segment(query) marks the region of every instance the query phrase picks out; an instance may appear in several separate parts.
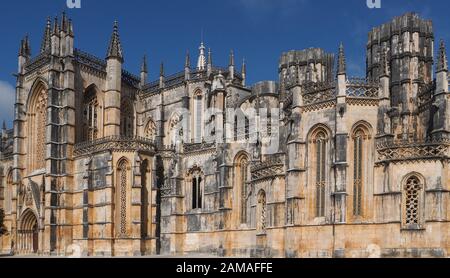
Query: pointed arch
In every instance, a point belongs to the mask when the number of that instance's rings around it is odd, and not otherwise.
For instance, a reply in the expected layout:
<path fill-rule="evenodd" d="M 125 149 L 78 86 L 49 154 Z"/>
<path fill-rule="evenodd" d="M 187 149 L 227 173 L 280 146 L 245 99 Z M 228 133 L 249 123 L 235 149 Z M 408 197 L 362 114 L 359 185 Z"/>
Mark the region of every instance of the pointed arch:
<path fill-rule="evenodd" d="M 130 137 L 134 136 L 134 132 L 135 112 L 134 105 L 132 99 L 128 97 L 124 97 L 126 98 L 122 99 L 121 106 L 121 135 L 123 136 Z"/>
<path fill-rule="evenodd" d="M 204 134 L 203 129 L 204 113 L 202 112 L 206 109 L 204 109 L 204 96 L 201 89 L 197 88 L 198 89 L 194 90 L 193 97 L 193 113 L 192 117 L 193 121 L 193 129 L 192 127 L 193 133 L 193 138 L 192 138 L 195 143 L 201 143 L 203 139 Z"/>
<path fill-rule="evenodd" d="M 39 78 L 33 85 L 28 101 L 27 112 L 28 137 L 29 161 L 28 159 L 30 172 L 36 170 L 45 169 L 46 151 L 47 115 L 48 99 L 48 95 L 46 83 Z"/>
<path fill-rule="evenodd" d="M 249 188 L 248 183 L 250 180 L 250 163 L 249 154 L 243 151 L 237 154 L 234 161 L 235 181 L 236 189 L 236 194 L 238 194 L 237 202 L 239 214 L 240 222 L 242 224 L 248 224 L 249 200 Z"/>
<path fill-rule="evenodd" d="M 38 236 L 39 232 L 39 228 L 38 215 L 31 209 L 26 209 L 21 215 L 19 219 L 18 232 L 18 240 L 17 244 L 20 253 L 36 253 L 39 248 Z"/>
<path fill-rule="evenodd" d="M 124 237 L 128 236 L 130 227 L 130 215 L 131 195 L 130 197 L 131 189 L 131 164 L 128 159 L 124 157 L 118 160 L 116 168 L 116 184 L 115 188 L 116 196 L 115 216 L 116 224 L 116 235 L 119 237 Z"/>
<path fill-rule="evenodd" d="M 423 175 L 417 172 L 413 172 L 406 175 L 402 180 L 401 187 L 402 185 L 402 225 L 404 229 L 421 229 L 423 225 L 424 221 L 425 199 L 425 179 Z"/>
<path fill-rule="evenodd" d="M 259 234 L 264 234 L 266 233 L 267 223 L 266 224 L 267 218 L 267 199 L 266 192 L 262 189 L 258 192 L 257 197 L 257 230 Z"/>
<path fill-rule="evenodd" d="M 3 195 L 4 199 L 4 206 L 3 208 L 6 215 L 7 215 L 11 214 L 12 210 L 12 206 L 13 180 L 13 173 L 12 169 L 9 169 L 6 176 L 6 184 L 5 186 Z"/>
<path fill-rule="evenodd" d="M 156 139 L 157 133 L 157 128 L 155 123 L 152 118 L 148 119 L 146 126 L 145 124 L 144 133 L 144 137 L 146 138 L 154 141 Z"/>
<path fill-rule="evenodd" d="M 331 130 L 325 124 L 318 124 L 311 129 L 308 136 L 310 159 L 310 166 L 312 170 L 311 177 L 314 178 L 313 182 L 315 185 L 315 217 L 325 217 L 327 198 L 326 199 L 327 185 L 329 177 L 328 156 L 330 147 L 331 135 Z"/>
<path fill-rule="evenodd" d="M 99 95 L 99 89 L 95 84 L 91 84 L 84 90 L 83 99 L 83 123 L 82 121 L 83 128 L 82 132 L 83 140 L 81 141 L 92 141 L 98 138 L 101 124 L 100 122 L 100 118 L 102 114 L 101 109 L 101 98 Z"/>
<path fill-rule="evenodd" d="M 190 196 L 189 200 L 191 210 L 199 210 L 203 209 L 204 205 L 203 203 L 204 199 L 204 192 L 205 176 L 201 168 L 196 165 L 190 169 L 187 174 L 186 183 L 186 188 L 187 196 Z"/>
<path fill-rule="evenodd" d="M 370 124 L 364 121 L 358 121 L 352 128 L 351 135 L 352 157 L 353 169 L 352 173 L 353 177 L 353 196 L 352 200 L 353 212 L 353 216 L 358 217 L 364 216 L 363 215 L 364 190 L 367 182 L 369 167 L 368 163 L 371 156 L 369 143 L 372 135 L 372 128 Z"/>

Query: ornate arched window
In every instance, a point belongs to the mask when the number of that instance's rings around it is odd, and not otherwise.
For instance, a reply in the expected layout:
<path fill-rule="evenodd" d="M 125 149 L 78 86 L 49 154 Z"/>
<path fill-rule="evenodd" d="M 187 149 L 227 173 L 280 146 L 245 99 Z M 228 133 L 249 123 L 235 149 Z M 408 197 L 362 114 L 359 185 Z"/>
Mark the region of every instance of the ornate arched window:
<path fill-rule="evenodd" d="M 362 203 L 363 193 L 364 169 L 365 165 L 364 156 L 364 149 L 366 144 L 365 141 L 367 136 L 362 129 L 357 129 L 353 136 L 353 160 L 354 164 L 353 175 L 353 216 L 362 216 Z"/>
<path fill-rule="evenodd" d="M 90 141 L 94 140 L 98 138 L 98 129 L 99 109 L 99 105 L 95 88 L 91 88 L 86 91 L 84 99 L 83 108 L 83 141 Z"/>
<path fill-rule="evenodd" d="M 31 151 L 30 154 L 30 171 L 44 169 L 46 165 L 45 166 L 46 154 L 46 137 L 47 115 L 48 97 L 46 88 L 43 84 L 39 84 L 34 90 L 32 94 L 32 98 L 30 102 L 29 111 L 29 133 L 30 139 L 29 146 Z"/>
<path fill-rule="evenodd" d="M 134 135 L 134 112 L 133 105 L 131 100 L 127 98 L 126 98 L 122 101 L 121 106 L 121 134 L 122 136 L 131 137 Z"/>
<path fill-rule="evenodd" d="M 156 125 L 153 121 L 154 120 L 149 120 L 145 128 L 144 133 L 145 138 L 152 140 L 155 140 L 157 134 Z"/>
<path fill-rule="evenodd" d="M 141 221 L 142 225 L 141 230 L 141 237 L 146 239 L 149 235 L 149 226 L 148 228 L 149 220 L 149 202 L 151 199 L 149 194 L 148 185 L 148 180 L 149 164 L 148 160 L 144 160 L 141 165 L 140 169 L 141 179 Z"/>
<path fill-rule="evenodd" d="M 129 192 L 130 184 L 130 167 L 128 161 L 123 159 L 118 163 L 117 170 L 116 197 L 116 211 L 117 235 L 123 237 L 127 235 L 128 231 L 129 220 L 128 211 L 129 213 L 128 207 L 130 196 L 128 196 Z"/>
<path fill-rule="evenodd" d="M 314 140 L 315 158 L 316 190 L 316 217 L 325 217 L 325 206 L 326 196 L 325 198 L 326 190 L 326 173 L 327 171 L 326 166 L 327 144 L 328 139 L 327 138 L 327 134 L 323 131 L 319 131 L 316 135 Z"/>
<path fill-rule="evenodd" d="M 406 228 L 410 228 L 412 229 L 416 228 L 420 228 L 421 223 L 421 219 L 423 207 L 423 193 L 424 187 L 420 179 L 417 176 L 413 175 L 406 179 L 403 190 L 403 220 L 404 218 L 403 224 Z"/>
<path fill-rule="evenodd" d="M 203 122 L 203 97 L 201 91 L 197 91 L 194 95 L 193 101 L 194 103 L 194 134 L 194 138 L 193 138 L 195 143 L 201 143 L 203 138 L 202 139 L 203 133 L 202 134 Z"/>
<path fill-rule="evenodd" d="M 4 195 L 4 208 L 5 214 L 10 214 L 12 211 L 12 196 L 13 178 L 12 171 L 9 171 L 9 172 L 6 179 L 6 185 Z"/>
<path fill-rule="evenodd" d="M 191 199 L 191 209 L 193 210 L 198 209 L 202 209 L 203 207 L 204 182 L 204 176 L 202 172 L 199 168 L 195 167 L 190 171 L 190 179 L 188 179 L 188 183 L 190 183 Z"/>
<path fill-rule="evenodd" d="M 236 178 L 236 184 L 238 185 L 239 201 L 240 220 L 242 224 L 246 224 L 248 221 L 249 199 L 249 191 L 248 187 L 249 177 L 249 160 L 247 155 L 243 154 L 244 155 L 239 156 L 236 162 L 235 172 Z"/>
<path fill-rule="evenodd" d="M 265 233 L 266 231 L 267 225 L 266 221 L 267 217 L 267 205 L 266 194 L 264 190 L 260 190 L 258 194 L 257 201 L 258 201 L 257 206 L 257 229 L 258 233 Z"/>

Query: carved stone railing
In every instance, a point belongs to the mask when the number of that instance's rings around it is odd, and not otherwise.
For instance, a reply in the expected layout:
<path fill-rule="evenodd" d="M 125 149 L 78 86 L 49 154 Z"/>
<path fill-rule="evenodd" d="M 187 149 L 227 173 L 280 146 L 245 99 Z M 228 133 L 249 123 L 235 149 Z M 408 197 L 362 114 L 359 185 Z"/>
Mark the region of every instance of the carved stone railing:
<path fill-rule="evenodd" d="M 278 154 L 269 157 L 263 162 L 258 163 L 251 166 L 252 182 L 262 181 L 268 179 L 273 179 L 277 177 L 285 175 L 284 166 L 284 154 Z"/>
<path fill-rule="evenodd" d="M 46 64 L 50 63 L 50 58 L 49 54 L 50 54 L 47 50 L 47 52 L 42 53 L 37 56 L 34 58 L 29 60 L 25 66 L 26 71 L 29 73 L 30 73 L 45 65 Z"/>
<path fill-rule="evenodd" d="M 210 150 L 216 147 L 216 146 L 215 142 L 204 142 L 202 143 L 187 143 L 183 145 L 183 151 L 187 153 L 201 151 L 206 150 Z"/>
<path fill-rule="evenodd" d="M 304 105 L 310 105 L 320 103 L 334 99 L 336 96 L 336 87 L 334 82 L 320 82 L 318 83 L 311 83 L 303 85 L 303 101 Z"/>
<path fill-rule="evenodd" d="M 377 163 L 397 162 L 402 161 L 419 160 L 442 159 L 449 159 L 450 140 L 442 138 L 443 139 L 438 139 L 426 141 L 422 141 L 407 143 L 409 142 L 401 142 L 395 143 L 388 140 L 377 142 Z"/>
<path fill-rule="evenodd" d="M 347 82 L 347 87 L 346 94 L 348 97 L 357 98 L 362 98 L 375 99 L 379 97 L 379 85 L 378 83 L 369 81 L 364 78 L 350 78 Z"/>
<path fill-rule="evenodd" d="M 140 137 L 111 136 L 89 141 L 83 142 L 75 145 L 74 150 L 74 156 L 80 156 L 92 153 L 96 153 L 109 150 L 116 151 L 138 151 L 155 152 L 155 145 L 153 141 L 146 138 Z"/>

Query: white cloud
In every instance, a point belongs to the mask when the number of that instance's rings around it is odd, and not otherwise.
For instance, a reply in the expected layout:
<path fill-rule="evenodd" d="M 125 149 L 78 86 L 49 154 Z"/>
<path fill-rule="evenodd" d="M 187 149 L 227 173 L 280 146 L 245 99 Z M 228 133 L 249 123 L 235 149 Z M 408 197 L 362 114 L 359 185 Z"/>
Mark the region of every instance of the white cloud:
<path fill-rule="evenodd" d="M 5 120 L 7 124 L 8 127 L 11 128 L 14 115 L 15 90 L 15 89 L 10 83 L 3 81 L 0 80 L 0 124 Z"/>

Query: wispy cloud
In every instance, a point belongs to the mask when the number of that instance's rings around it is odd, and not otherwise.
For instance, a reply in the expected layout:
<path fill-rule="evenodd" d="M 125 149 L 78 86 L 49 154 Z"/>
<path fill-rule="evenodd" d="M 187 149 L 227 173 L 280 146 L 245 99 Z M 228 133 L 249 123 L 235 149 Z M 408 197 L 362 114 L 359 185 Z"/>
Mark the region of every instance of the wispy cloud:
<path fill-rule="evenodd" d="M 10 123 L 13 119 L 14 108 L 15 94 L 15 90 L 13 86 L 7 82 L 3 81 L 0 80 L 0 119 L 1 121 L 5 120 L 8 124 L 9 127 L 11 127 L 11 123 Z"/>

